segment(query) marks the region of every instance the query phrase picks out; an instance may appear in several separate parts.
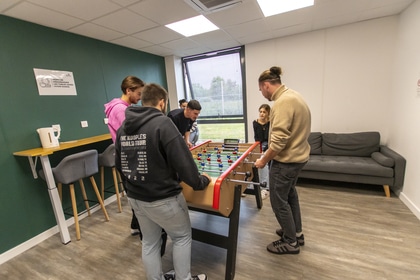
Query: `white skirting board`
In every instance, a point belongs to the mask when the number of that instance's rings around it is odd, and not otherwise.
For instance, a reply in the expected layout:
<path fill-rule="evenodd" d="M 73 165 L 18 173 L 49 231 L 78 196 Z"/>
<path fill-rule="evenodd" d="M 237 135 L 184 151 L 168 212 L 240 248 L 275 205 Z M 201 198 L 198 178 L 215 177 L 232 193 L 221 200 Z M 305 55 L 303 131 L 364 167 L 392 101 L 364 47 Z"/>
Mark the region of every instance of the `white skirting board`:
<path fill-rule="evenodd" d="M 5 252 L 0 255 L 0 265 L 15 257 L 29 249 L 45 240 L 58 233 L 58 227 L 57 225 L 53 227 L 26 241 L 11 249 Z M 114 195 L 104 200 L 104 204 L 107 205 L 115 201 L 116 201 L 116 196 Z M 66 220 L 68 227 L 74 224 L 74 218 L 72 217 Z M 79 216 L 79 221 L 88 216 L 87 212 Z M 99 207 L 90 208 L 92 213 L 102 209 Z M 57 242 L 61 242 L 58 239 Z M 63 246 L 67 246 L 64 243 Z"/>
<path fill-rule="evenodd" d="M 398 197 L 411 211 L 420 221 L 420 209 L 413 203 L 412 202 L 403 192 L 401 192 Z"/>

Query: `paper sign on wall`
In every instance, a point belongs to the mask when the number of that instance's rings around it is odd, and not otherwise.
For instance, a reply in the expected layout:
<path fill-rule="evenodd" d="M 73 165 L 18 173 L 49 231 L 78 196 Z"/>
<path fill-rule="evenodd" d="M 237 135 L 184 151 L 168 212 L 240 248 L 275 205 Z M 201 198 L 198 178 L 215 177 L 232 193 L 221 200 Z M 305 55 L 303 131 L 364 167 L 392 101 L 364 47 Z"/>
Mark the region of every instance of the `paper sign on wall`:
<path fill-rule="evenodd" d="M 73 74 L 72 72 L 64 71 L 53 70 L 39 69 L 34 68 L 34 72 L 37 84 L 39 95 L 77 95 Z"/>

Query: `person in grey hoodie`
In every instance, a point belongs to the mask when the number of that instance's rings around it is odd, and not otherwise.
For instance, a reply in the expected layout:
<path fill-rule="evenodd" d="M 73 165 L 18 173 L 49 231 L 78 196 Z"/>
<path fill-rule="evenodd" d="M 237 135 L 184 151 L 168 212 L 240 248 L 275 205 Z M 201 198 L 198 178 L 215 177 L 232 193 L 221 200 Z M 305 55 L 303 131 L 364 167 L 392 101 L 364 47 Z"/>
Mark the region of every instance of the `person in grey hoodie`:
<path fill-rule="evenodd" d="M 191 154 L 176 126 L 165 114 L 168 100 L 168 92 L 157 84 L 149 84 L 144 87 L 142 94 L 142 107 L 133 106 L 126 108 L 126 118 L 118 131 L 115 143 L 116 151 L 116 167 L 125 178 L 128 200 L 138 219 L 143 233 L 142 248 L 142 258 L 148 280 L 162 280 L 163 276 L 160 252 L 160 234 L 163 228 L 173 241 L 173 258 L 174 270 L 177 280 L 188 280 L 192 279 L 203 280 L 208 278 L 204 273 L 191 277 L 191 250 L 192 236 L 191 225 L 187 203 L 182 193 L 181 180 L 197 191 L 205 189 L 212 180 L 207 174 L 200 174 Z"/>

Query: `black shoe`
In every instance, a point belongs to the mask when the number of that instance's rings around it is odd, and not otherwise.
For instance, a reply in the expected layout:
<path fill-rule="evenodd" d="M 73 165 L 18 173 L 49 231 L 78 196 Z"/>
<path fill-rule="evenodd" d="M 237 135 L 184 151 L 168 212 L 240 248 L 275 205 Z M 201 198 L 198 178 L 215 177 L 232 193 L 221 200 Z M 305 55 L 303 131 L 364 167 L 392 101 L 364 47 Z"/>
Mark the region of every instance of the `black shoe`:
<path fill-rule="evenodd" d="M 299 246 L 304 246 L 305 244 L 304 237 L 303 233 L 301 236 L 297 237 L 296 236 L 297 243 L 298 241 Z M 276 232 L 276 234 L 280 236 L 281 237 L 283 237 L 283 229 L 279 228 L 281 229 L 277 229 Z"/>
<path fill-rule="evenodd" d="M 299 254 L 300 250 L 300 248 L 298 242 L 296 242 L 296 245 L 292 245 L 286 242 L 285 242 L 281 239 L 278 240 L 271 243 L 267 246 L 267 250 L 272 253 L 279 254 Z"/>

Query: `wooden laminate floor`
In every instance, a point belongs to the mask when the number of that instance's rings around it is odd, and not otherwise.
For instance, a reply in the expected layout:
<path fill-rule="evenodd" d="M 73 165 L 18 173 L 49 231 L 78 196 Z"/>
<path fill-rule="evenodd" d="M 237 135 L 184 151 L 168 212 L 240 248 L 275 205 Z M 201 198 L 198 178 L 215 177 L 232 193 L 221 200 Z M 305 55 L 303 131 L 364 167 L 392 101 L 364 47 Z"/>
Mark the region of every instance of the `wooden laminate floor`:
<path fill-rule="evenodd" d="M 309 182 L 300 182 L 298 188 L 304 225 L 305 243 L 299 255 L 275 255 L 267 252 L 266 247 L 268 243 L 277 239 L 275 232 L 277 225 L 268 200 L 264 200 L 264 205 L 261 210 L 257 210 L 254 196 L 250 195 L 242 198 L 239 236 L 235 280 L 268 279 L 420 279 L 420 222 L 399 199 L 394 196 L 386 198 L 381 187 L 370 187 L 354 185 L 336 187 L 330 184 L 313 184 Z M 58 234 L 41 243 L 0 266 L 0 279 L 52 279 L 145 279 L 141 256 L 141 243 L 138 237 L 131 236 L 129 226 L 131 218 L 131 210 L 123 197 L 123 213 L 117 213 L 117 206 L 115 202 L 107 206 L 110 222 L 105 222 L 101 211 L 97 211 L 92 216 L 81 220 L 82 241 L 75 241 L 75 233 L 74 226 L 70 227 L 70 233 L 73 241 L 67 245 L 62 245 Z M 211 280 L 223 280 L 225 271 L 226 250 L 193 240 L 192 253 L 192 274 L 205 272 Z M 215 232 L 227 234 L 227 219 L 195 212 L 191 212 L 193 226 L 203 228 L 212 228 Z M 172 243 L 168 241 L 166 253 L 163 258 L 164 270 L 172 269 Z"/>

